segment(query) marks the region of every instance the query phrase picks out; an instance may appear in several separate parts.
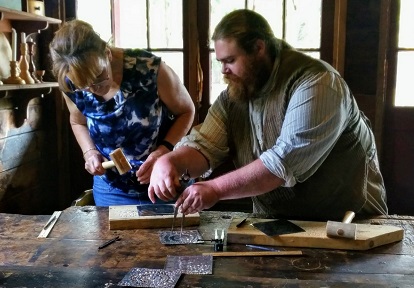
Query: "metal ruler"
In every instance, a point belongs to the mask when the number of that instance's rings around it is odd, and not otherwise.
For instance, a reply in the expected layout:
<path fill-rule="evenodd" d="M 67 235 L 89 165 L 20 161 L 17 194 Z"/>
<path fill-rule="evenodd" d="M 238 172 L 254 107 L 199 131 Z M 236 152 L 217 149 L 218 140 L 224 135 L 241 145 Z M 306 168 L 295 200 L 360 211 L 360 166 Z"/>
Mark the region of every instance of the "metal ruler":
<path fill-rule="evenodd" d="M 50 232 L 53 228 L 62 212 L 63 211 L 55 211 L 52 215 L 49 220 L 45 225 L 40 233 L 37 238 L 47 238 Z"/>

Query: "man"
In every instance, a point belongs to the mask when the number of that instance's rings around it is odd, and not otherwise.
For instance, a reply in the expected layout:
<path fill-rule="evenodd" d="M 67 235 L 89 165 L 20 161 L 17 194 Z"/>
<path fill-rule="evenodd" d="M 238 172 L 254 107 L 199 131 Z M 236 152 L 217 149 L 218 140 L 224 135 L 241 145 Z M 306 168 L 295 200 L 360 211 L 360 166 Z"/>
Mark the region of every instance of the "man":
<path fill-rule="evenodd" d="M 176 202 L 177 206 L 182 205 L 181 210 L 185 214 L 197 212 L 211 207 L 220 200 L 253 197 L 253 212 L 275 215 L 292 219 L 341 219 L 348 209 L 360 215 L 370 215 L 387 214 L 386 193 L 378 162 L 374 136 L 367 119 L 359 110 L 356 102 L 345 82 L 335 70 L 325 62 L 310 57 L 297 51 L 282 40 L 276 39 L 267 21 L 260 15 L 250 10 L 237 10 L 226 15 L 217 26 L 212 37 L 214 41 L 217 60 L 221 62 L 223 74 L 228 86 L 211 107 L 203 124 L 196 127 L 176 145 L 175 150 L 159 158 L 154 166 L 150 181 L 149 196 L 154 203 L 156 197 L 166 201 L 177 197 L 178 178 L 187 168 L 191 177 L 205 176 L 226 160 L 232 159 L 236 167 L 234 171 L 211 180 L 198 182 L 185 189 Z"/>

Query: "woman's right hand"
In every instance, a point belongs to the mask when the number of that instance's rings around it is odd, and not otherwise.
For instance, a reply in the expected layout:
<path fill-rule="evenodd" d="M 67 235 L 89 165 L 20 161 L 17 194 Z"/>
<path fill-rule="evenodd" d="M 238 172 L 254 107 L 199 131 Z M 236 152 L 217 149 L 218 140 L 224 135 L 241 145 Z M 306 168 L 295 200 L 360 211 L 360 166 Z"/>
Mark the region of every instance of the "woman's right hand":
<path fill-rule="evenodd" d="M 102 165 L 102 162 L 105 161 L 104 157 L 96 150 L 92 150 L 87 152 L 84 156 L 85 162 L 85 169 L 92 175 L 102 175 L 106 172 Z"/>

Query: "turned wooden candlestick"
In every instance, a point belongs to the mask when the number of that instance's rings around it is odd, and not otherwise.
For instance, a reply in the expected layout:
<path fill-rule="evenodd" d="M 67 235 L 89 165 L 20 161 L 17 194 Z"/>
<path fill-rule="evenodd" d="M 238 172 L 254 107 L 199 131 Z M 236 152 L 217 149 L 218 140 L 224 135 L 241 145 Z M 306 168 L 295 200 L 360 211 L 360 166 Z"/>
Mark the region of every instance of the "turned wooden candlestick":
<path fill-rule="evenodd" d="M 27 41 L 28 51 L 28 69 L 31 76 L 37 84 L 42 82 L 37 78 L 35 65 L 34 62 L 34 50 L 35 42 L 29 41 Z"/>
<path fill-rule="evenodd" d="M 21 55 L 19 63 L 20 71 L 20 76 L 24 81 L 25 79 L 26 84 L 33 84 L 36 82 L 35 81 L 30 74 L 29 69 L 29 64 L 26 57 L 27 55 L 27 44 L 25 43 L 21 43 L 20 46 Z"/>
<path fill-rule="evenodd" d="M 43 77 L 45 74 L 45 70 L 37 70 L 36 73 L 37 78 L 41 84 L 43 81 Z"/>
<path fill-rule="evenodd" d="M 25 84 L 26 82 L 20 76 L 20 70 L 18 66 L 18 62 L 16 61 L 10 61 L 11 74 L 8 78 L 3 80 L 4 83 L 7 84 Z"/>

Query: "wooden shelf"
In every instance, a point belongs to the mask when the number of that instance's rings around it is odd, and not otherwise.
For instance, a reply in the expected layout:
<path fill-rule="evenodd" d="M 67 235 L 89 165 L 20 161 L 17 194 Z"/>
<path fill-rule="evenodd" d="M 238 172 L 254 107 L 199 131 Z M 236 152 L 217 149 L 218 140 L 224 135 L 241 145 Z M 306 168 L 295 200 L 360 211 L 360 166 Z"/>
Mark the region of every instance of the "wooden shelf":
<path fill-rule="evenodd" d="M 8 19 L 13 20 L 20 20 L 31 21 L 46 22 L 52 24 L 60 24 L 61 20 L 49 17 L 37 15 L 37 14 L 30 13 L 11 9 L 3 7 L 0 7 L 0 11 L 1 15 L 0 20 Z"/>
<path fill-rule="evenodd" d="M 11 32 L 13 28 L 20 32 L 24 32 L 28 35 L 34 33 L 38 33 L 42 30 L 46 29 L 49 24 L 59 24 L 63 21 L 57 19 L 12 9 L 3 7 L 0 7 L 0 32 Z M 0 85 L 0 97 L 5 97 L 3 96 L 8 95 L 7 91 L 16 90 L 44 89 L 50 89 L 54 87 L 58 87 L 58 84 L 54 82 L 45 82 L 47 83 L 31 84 L 6 84 Z M 18 37 L 21 36 L 19 32 Z M 17 42 L 20 43 L 21 39 Z"/>
<path fill-rule="evenodd" d="M 14 92 L 11 91 L 22 91 L 20 92 L 26 91 L 22 94 L 28 94 L 32 95 L 39 94 L 47 94 L 51 93 L 52 89 L 58 87 L 58 83 L 56 82 L 43 82 L 45 83 L 31 84 L 6 84 L 0 85 L 0 99 L 5 98 L 11 97 L 15 97 L 16 96 Z"/>
<path fill-rule="evenodd" d="M 12 27 L 21 32 L 26 32 L 26 34 L 30 34 L 47 28 L 49 24 L 59 24 L 63 21 L 53 18 L 16 10 L 3 7 L 0 7 L 0 32 L 11 32 Z"/>
<path fill-rule="evenodd" d="M 31 84 L 6 84 L 0 85 L 0 91 L 18 90 L 33 89 L 49 88 L 58 87 L 58 83 L 56 82 L 43 82 L 45 83 Z"/>

